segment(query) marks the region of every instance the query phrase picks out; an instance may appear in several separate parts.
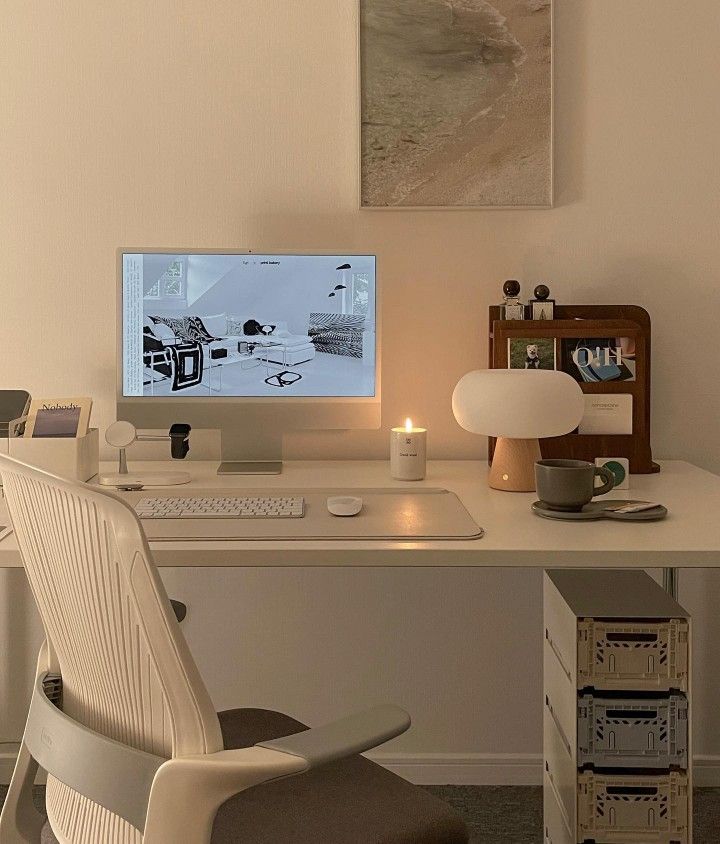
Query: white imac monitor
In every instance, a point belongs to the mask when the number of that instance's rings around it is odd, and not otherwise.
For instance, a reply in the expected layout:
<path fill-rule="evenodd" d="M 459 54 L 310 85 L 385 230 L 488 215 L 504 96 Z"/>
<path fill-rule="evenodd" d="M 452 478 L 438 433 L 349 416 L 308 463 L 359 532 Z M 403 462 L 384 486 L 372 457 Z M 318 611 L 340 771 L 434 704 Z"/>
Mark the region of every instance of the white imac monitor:
<path fill-rule="evenodd" d="M 250 251 L 200 250 L 122 249 L 118 251 L 118 417 L 145 428 L 164 428 L 176 422 L 221 430 L 223 472 L 279 471 L 283 432 L 298 429 L 379 428 L 380 400 L 376 270 L 375 256 L 351 254 L 261 254 Z"/>

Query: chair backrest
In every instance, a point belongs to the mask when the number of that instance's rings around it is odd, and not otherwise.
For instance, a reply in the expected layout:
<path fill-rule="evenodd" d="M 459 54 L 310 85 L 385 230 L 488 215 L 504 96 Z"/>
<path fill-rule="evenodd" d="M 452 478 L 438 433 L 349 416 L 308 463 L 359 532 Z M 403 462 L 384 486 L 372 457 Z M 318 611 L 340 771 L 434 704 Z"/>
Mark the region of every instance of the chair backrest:
<path fill-rule="evenodd" d="M 63 686 L 63 711 L 73 719 L 114 740 L 165 757 L 219 751 L 223 745 L 217 715 L 177 623 L 135 512 L 111 492 L 60 478 L 0 455 L 0 470 L 9 512 L 28 578 L 52 650 L 57 658 Z M 104 840 L 141 841 L 134 827 L 49 777 L 48 786 L 48 811 L 53 828 L 75 843 Z"/>

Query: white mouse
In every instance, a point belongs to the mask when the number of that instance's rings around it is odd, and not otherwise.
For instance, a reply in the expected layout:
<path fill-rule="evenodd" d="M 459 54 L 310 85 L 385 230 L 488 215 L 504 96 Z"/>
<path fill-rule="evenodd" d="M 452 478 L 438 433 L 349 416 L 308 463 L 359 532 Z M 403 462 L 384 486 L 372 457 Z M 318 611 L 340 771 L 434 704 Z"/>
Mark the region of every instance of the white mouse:
<path fill-rule="evenodd" d="M 333 496 L 327 498 L 327 507 L 329 512 L 335 516 L 353 516 L 357 514 L 361 511 L 363 504 L 362 498 L 353 496 Z"/>

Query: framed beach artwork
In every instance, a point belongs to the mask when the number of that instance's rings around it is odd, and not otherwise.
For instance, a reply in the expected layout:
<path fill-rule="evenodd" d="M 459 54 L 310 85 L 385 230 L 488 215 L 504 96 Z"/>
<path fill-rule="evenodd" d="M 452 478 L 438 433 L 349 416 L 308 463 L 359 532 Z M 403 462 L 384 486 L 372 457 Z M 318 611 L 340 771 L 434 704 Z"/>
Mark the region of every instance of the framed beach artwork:
<path fill-rule="evenodd" d="M 362 208 L 449 208 L 550 207 L 552 203 L 552 0 L 360 0 L 361 155 L 360 192 Z"/>

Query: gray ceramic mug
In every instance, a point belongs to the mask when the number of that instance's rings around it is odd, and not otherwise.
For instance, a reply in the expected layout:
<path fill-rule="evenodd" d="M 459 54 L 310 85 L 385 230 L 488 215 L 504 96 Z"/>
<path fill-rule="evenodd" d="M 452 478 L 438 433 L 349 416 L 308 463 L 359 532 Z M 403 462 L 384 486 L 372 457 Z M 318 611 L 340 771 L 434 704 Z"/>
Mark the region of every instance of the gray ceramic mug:
<path fill-rule="evenodd" d="M 579 511 L 596 496 L 608 493 L 614 487 L 614 477 L 612 472 L 604 466 L 598 467 L 586 461 L 566 459 L 548 459 L 535 462 L 536 489 L 539 499 L 553 509 L 565 511 Z M 600 487 L 595 486 L 595 476 L 600 476 L 604 482 Z"/>

